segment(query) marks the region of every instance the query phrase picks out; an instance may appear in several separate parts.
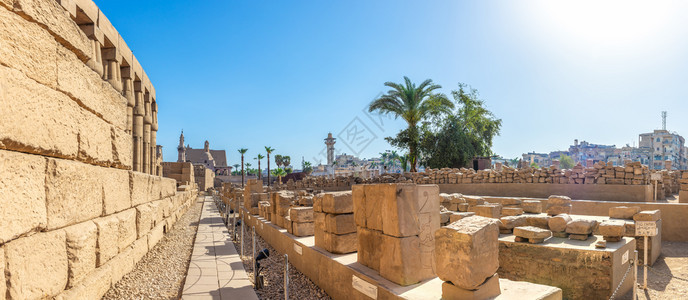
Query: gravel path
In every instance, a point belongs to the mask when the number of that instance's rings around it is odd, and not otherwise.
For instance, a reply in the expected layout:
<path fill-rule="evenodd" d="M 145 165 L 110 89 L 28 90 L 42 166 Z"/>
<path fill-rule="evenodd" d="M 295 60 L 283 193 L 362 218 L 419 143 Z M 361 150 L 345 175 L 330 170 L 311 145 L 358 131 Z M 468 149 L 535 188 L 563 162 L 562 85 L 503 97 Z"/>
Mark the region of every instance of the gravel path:
<path fill-rule="evenodd" d="M 261 260 L 261 273 L 264 277 L 264 287 L 255 291 L 260 299 L 284 299 L 284 256 L 263 240 L 260 236 L 256 234 L 256 251 L 266 248 L 269 249 L 270 257 L 266 260 Z M 289 299 L 331 299 L 324 291 L 316 285 L 306 276 L 296 269 L 293 265 L 289 264 Z M 247 275 L 252 279 L 253 277 L 253 269 L 251 265 L 251 236 L 249 234 L 245 236 L 246 243 L 244 246 L 245 255 L 242 259 Z M 239 254 L 241 250 L 240 243 L 236 242 L 234 244 Z"/>
<path fill-rule="evenodd" d="M 166 234 L 163 238 L 152 250 L 148 252 L 129 274 L 125 275 L 121 280 L 104 295 L 103 299 L 179 299 L 183 287 L 201 212 L 203 198 L 199 198 L 175 224 L 172 230 Z"/>
<path fill-rule="evenodd" d="M 638 289 L 638 299 L 644 300 L 647 299 L 688 299 L 688 242 L 662 242 L 662 253 L 655 263 L 648 272 L 648 291 Z M 638 282 L 642 284 L 643 278 L 643 267 L 639 265 L 638 272 Z M 632 292 L 630 292 L 619 299 L 632 299 Z"/>

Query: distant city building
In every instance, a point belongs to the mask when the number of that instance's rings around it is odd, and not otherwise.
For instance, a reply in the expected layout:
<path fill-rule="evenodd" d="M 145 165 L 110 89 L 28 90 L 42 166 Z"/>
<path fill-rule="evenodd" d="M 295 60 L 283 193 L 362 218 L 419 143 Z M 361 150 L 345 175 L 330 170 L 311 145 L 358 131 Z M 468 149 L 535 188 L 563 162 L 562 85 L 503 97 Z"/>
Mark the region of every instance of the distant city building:
<path fill-rule="evenodd" d="M 639 148 L 645 150 L 650 154 L 648 164 L 650 168 L 656 170 L 665 168 L 665 161 L 671 161 L 672 168 L 677 169 L 686 169 L 686 151 L 684 138 L 676 133 L 669 132 L 668 130 L 655 130 L 650 133 L 644 133 L 639 135 Z"/>
<path fill-rule="evenodd" d="M 616 154 L 615 150 L 619 150 L 613 145 L 608 145 L 594 144 L 583 141 L 579 143 L 578 139 L 574 139 L 574 145 L 569 146 L 568 155 L 571 156 L 576 163 L 580 162 L 585 165 L 588 159 L 591 159 L 595 162 L 602 161 L 606 162 L 608 157 L 613 156 Z"/>
<path fill-rule="evenodd" d="M 531 153 L 526 153 L 522 155 L 522 157 L 523 161 L 527 163 L 527 165 L 531 165 L 534 163 L 541 167 L 546 167 L 550 165 L 552 161 L 548 153 L 543 153 L 529 152 Z"/>
<path fill-rule="evenodd" d="M 203 149 L 194 149 L 188 145 L 184 146 L 184 136 L 182 130 L 178 147 L 178 158 L 177 162 L 190 162 L 195 165 L 202 165 L 211 170 L 216 175 L 229 175 L 232 167 L 227 166 L 226 151 L 224 150 L 213 150 L 209 148 L 209 143 L 206 139 Z"/>

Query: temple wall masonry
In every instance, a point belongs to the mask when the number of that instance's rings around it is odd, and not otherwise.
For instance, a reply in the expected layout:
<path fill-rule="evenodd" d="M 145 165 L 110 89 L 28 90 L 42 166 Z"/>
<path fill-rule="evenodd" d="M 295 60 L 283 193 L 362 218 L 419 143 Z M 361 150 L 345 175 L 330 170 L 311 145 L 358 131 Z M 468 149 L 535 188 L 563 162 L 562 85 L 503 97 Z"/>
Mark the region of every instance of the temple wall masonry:
<path fill-rule="evenodd" d="M 134 267 L 195 200 L 197 191 L 191 178 L 190 186 L 178 187 L 174 178 L 163 178 L 155 138 L 158 129 L 156 93 L 145 72 L 122 38 L 98 7 L 91 0 L 0 0 L 0 147 L 0 299 L 97 299 Z"/>

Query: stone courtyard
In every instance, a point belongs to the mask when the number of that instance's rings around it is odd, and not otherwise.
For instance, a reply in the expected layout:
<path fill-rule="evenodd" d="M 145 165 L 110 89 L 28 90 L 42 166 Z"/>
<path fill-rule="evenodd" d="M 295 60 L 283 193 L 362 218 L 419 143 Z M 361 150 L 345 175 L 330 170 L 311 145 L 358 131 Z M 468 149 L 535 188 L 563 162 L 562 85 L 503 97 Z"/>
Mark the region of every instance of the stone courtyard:
<path fill-rule="evenodd" d="M 273 182 L 253 178 L 236 183 L 220 181 L 208 167 L 190 162 L 164 162 L 156 134 L 173 129 L 158 127 L 158 113 L 163 113 L 164 101 L 158 101 L 155 87 L 125 39 L 92 0 L 0 0 L 0 96 L 1 102 L 0 141 L 0 299 L 476 299 L 633 299 L 688 299 L 688 171 L 652 170 L 637 161 L 616 165 L 602 162 L 560 170 L 559 166 L 512 168 L 500 165 L 480 171 L 468 168 L 425 169 L 421 172 L 377 173 L 365 179 L 357 176 L 310 176 Z M 215 159 L 224 172 L 230 170 L 223 150 L 214 150 Z M 205 152 L 184 146 L 183 136 L 178 147 L 200 157 L 211 151 L 206 140 Z"/>

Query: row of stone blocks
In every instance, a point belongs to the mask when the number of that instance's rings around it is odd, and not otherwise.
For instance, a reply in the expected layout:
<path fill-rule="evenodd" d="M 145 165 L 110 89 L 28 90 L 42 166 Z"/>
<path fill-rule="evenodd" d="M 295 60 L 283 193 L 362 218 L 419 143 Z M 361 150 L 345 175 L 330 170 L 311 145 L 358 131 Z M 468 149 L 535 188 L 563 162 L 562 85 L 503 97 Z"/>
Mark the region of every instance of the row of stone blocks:
<path fill-rule="evenodd" d="M 0 295 L 9 299 L 42 299 L 48 297 L 59 299 L 99 299 L 113 285 L 134 268 L 136 264 L 163 236 L 187 209 L 196 195 L 196 191 L 187 191 L 163 200 L 148 202 L 118 213 L 90 220 L 59 229 L 19 238 L 0 246 Z"/>
<path fill-rule="evenodd" d="M 326 250 L 331 253 L 342 254 L 356 252 L 358 248 L 357 230 L 354 218 L 352 191 L 345 191 L 343 192 L 331 192 L 318 194 L 315 198 L 313 208 L 315 216 L 315 245 Z"/>
<path fill-rule="evenodd" d="M 119 212 L 144 203 L 173 196 L 176 191 L 176 182 L 171 179 L 130 171 L 96 166 L 75 161 L 40 156 L 4 150 L 0 150 L 0 163 L 3 167 L 0 177 L 0 193 L 3 204 L 0 213 L 0 244 L 32 232 L 59 229 L 70 225 Z"/>
<path fill-rule="evenodd" d="M 354 217 L 358 230 L 358 262 L 379 272 L 381 276 L 400 285 L 410 285 L 434 277 L 436 268 L 434 258 L 435 238 L 434 233 L 440 226 L 439 203 L 439 187 L 435 185 L 395 184 L 374 184 L 370 185 L 356 185 L 352 187 Z"/>

